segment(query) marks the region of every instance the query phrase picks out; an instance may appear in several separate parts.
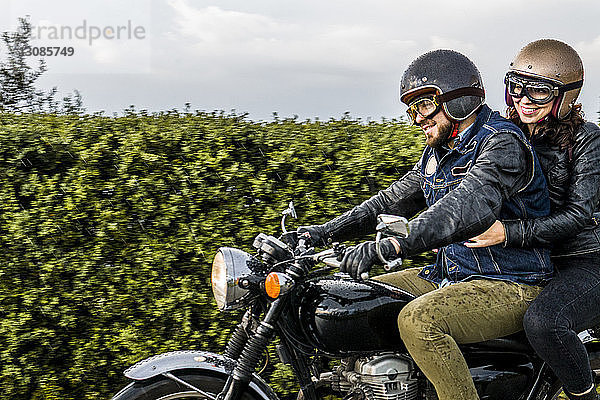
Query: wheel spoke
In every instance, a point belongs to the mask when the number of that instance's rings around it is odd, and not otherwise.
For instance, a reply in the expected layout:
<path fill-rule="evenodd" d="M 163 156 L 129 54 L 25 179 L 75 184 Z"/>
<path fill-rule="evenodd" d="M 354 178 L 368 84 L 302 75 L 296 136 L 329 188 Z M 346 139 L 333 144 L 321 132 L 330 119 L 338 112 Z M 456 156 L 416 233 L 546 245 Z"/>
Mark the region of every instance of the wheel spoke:
<path fill-rule="evenodd" d="M 197 393 L 210 400 L 216 400 L 216 396 L 213 395 L 208 393 L 201 390 L 189 383 L 177 377 L 171 373 L 167 372 L 162 374 L 164 376 L 175 381 L 176 382 L 188 388 L 193 390 L 196 394 Z"/>

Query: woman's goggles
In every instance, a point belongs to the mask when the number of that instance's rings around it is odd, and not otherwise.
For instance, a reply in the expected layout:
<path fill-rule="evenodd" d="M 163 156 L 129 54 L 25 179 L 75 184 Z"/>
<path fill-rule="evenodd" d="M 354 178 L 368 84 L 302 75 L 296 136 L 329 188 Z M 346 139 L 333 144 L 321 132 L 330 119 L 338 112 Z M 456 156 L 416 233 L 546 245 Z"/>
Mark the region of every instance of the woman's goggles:
<path fill-rule="evenodd" d="M 547 104 L 562 93 L 574 89 L 580 88 L 583 84 L 583 80 L 564 85 L 557 85 L 553 83 L 545 81 L 525 78 L 512 73 L 507 73 L 504 82 L 506 86 L 508 94 L 513 97 L 518 98 L 527 97 L 532 103 L 540 105 Z"/>
<path fill-rule="evenodd" d="M 407 114 L 411 122 L 414 124 L 418 114 L 424 119 L 430 118 L 440 111 L 441 107 L 437 100 L 437 96 L 433 95 L 432 96 L 420 98 L 409 105 L 407 110 Z"/>

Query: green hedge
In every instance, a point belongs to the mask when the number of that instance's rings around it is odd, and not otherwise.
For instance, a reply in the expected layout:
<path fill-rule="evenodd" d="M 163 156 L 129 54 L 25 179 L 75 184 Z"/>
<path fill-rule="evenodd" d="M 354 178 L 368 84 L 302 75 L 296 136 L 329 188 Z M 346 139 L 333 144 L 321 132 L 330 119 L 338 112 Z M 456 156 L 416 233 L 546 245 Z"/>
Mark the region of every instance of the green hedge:
<path fill-rule="evenodd" d="M 122 117 L 0 114 L 0 391 L 5 399 L 105 399 L 126 383 L 121 370 L 151 354 L 180 349 L 221 350 L 236 315 L 224 317 L 216 311 L 210 290 L 209 273 L 213 254 L 219 246 L 228 245 L 250 250 L 253 237 L 260 232 L 278 234 L 280 213 L 292 199 L 301 217 L 289 226 L 325 221 L 369 197 L 405 173 L 419 157 L 423 145 L 420 133 L 399 121 L 364 122 L 347 117 L 326 122 L 276 118 L 270 122 L 253 122 L 240 115 L 221 113 L 179 113 L 175 111 L 153 115 L 131 112 Z M 283 396 L 295 388 L 286 369 L 276 365 L 270 379 Z"/>

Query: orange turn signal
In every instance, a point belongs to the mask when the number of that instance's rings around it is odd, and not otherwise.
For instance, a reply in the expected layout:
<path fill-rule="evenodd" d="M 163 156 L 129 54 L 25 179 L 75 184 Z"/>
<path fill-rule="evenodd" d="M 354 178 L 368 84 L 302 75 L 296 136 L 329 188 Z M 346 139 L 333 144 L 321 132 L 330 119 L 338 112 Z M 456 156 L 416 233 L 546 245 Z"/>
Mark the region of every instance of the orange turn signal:
<path fill-rule="evenodd" d="M 268 296 L 274 299 L 278 297 L 280 295 L 281 287 L 279 280 L 278 274 L 275 272 L 271 272 L 267 277 L 265 281 L 265 289 Z"/>

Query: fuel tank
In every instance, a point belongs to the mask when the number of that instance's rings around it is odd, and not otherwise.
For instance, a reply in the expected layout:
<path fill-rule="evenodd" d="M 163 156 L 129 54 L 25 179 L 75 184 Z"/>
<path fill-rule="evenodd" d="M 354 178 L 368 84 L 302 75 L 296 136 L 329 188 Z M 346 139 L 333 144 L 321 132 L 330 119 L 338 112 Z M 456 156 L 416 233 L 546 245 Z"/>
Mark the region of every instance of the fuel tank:
<path fill-rule="evenodd" d="M 400 339 L 397 326 L 397 314 L 414 296 L 393 286 L 373 280 L 357 281 L 338 274 L 306 281 L 292 303 L 292 308 L 296 310 L 298 328 L 313 348 L 332 355 L 342 356 L 354 353 L 387 350 L 402 351 L 406 349 Z"/>

